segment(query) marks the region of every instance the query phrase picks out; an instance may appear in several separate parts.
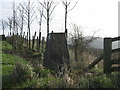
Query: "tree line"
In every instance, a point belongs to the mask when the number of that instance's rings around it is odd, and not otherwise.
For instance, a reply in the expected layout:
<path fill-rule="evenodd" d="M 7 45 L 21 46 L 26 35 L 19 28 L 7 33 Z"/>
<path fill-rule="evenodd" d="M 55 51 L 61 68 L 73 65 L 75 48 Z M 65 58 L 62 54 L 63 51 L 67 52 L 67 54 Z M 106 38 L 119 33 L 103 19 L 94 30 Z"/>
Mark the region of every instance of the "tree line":
<path fill-rule="evenodd" d="M 72 2 L 71 0 L 62 0 L 59 2 L 54 0 L 47 0 L 41 1 L 37 0 L 37 7 L 35 7 L 35 2 L 32 2 L 29 0 L 27 2 L 23 2 L 18 4 L 19 5 L 16 5 L 16 1 L 12 2 L 12 14 L 14 14 L 10 17 L 8 17 L 8 20 L 3 20 L 2 18 L 1 23 L 2 28 L 3 32 L 3 36 L 5 34 L 4 32 L 7 27 L 9 27 L 9 36 L 12 36 L 13 34 L 13 32 L 16 36 L 19 32 L 19 34 L 22 38 L 26 33 L 28 37 L 27 39 L 29 40 L 28 45 L 29 43 L 29 50 L 31 47 L 31 24 L 32 24 L 34 20 L 38 20 L 37 21 L 39 25 L 39 31 L 38 29 L 39 34 L 38 39 L 39 37 L 39 41 L 38 45 L 40 45 L 41 33 L 43 19 L 45 19 L 47 23 L 46 23 L 47 28 L 46 32 L 47 30 L 47 38 L 49 34 L 50 21 L 52 20 L 52 17 L 51 17 L 55 9 L 60 2 L 63 4 L 65 11 L 65 31 L 67 34 L 67 16 L 69 11 L 70 11 L 76 6 L 77 2 L 72 4 L 74 5 L 72 6 L 70 6 Z M 39 13 L 40 14 L 36 15 L 36 11 L 35 8 L 37 8 L 37 10 Z M 36 31 L 33 37 L 35 40 L 36 36 Z M 24 32 L 24 27 L 26 27 L 27 25 L 27 31 L 26 29 L 24 33 L 23 30 Z"/>

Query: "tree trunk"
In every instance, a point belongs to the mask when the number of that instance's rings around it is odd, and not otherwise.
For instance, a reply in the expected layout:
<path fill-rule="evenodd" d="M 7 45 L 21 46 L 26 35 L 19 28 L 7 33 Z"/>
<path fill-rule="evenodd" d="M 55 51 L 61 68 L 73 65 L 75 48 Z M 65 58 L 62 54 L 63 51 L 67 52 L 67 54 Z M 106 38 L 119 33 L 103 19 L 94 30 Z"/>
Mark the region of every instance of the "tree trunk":
<path fill-rule="evenodd" d="M 38 45 L 39 43 L 38 47 L 39 47 L 38 51 L 40 51 L 40 47 L 41 41 L 41 32 L 39 32 L 39 41 Z"/>
<path fill-rule="evenodd" d="M 65 8 L 65 28 L 66 38 L 67 36 L 67 5 Z"/>
<path fill-rule="evenodd" d="M 3 36 L 4 34 L 4 28 L 3 30 Z"/>
<path fill-rule="evenodd" d="M 31 48 L 31 41 L 30 36 L 31 38 L 30 29 L 30 0 L 29 0 L 28 5 L 28 26 L 29 38 L 29 51 Z"/>
<path fill-rule="evenodd" d="M 11 35 L 11 27 L 10 29 L 10 37 Z"/>
<path fill-rule="evenodd" d="M 29 51 L 31 47 L 31 43 L 30 34 L 30 24 L 28 24 L 28 28 L 29 36 Z M 28 21 L 29 21 L 29 20 L 28 19 Z"/>
<path fill-rule="evenodd" d="M 49 9 L 47 9 L 47 39 L 48 41 L 49 33 Z"/>

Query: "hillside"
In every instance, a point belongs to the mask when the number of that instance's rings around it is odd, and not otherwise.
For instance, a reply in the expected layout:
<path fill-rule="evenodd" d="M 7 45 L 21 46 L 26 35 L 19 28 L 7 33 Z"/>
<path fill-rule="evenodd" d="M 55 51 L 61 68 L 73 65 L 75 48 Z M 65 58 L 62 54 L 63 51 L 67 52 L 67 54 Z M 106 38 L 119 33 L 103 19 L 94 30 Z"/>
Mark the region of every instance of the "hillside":
<path fill-rule="evenodd" d="M 41 66 L 37 66 L 37 64 L 33 63 L 37 61 L 38 60 L 34 57 L 35 58 L 29 57 L 23 58 L 19 53 L 18 55 L 12 50 L 12 46 L 6 41 L 1 41 L 2 48 L 0 49 L 3 51 L 2 54 L 2 81 L 2 87 L 7 89 L 10 88 L 10 89 L 15 88 L 53 88 L 99 88 L 97 87 L 104 88 L 115 88 L 117 85 L 118 87 L 117 83 L 115 81 L 119 80 L 117 76 L 120 75 L 115 73 L 114 73 L 110 75 L 104 75 L 101 68 L 96 68 L 96 67 L 86 72 L 84 69 L 85 64 L 89 62 L 87 61 L 86 63 L 86 60 L 90 59 L 89 54 L 84 55 L 85 62 L 81 61 L 82 59 L 80 61 L 76 62 L 74 61 L 74 57 L 71 63 L 70 70 L 71 70 L 70 72 L 68 71 L 62 76 L 55 74 L 52 73 L 54 72 L 50 70 L 45 67 Z M 112 84 L 115 82 L 116 84 Z M 32 51 L 31 53 L 33 53 Z M 71 55 L 72 57 L 72 54 Z"/>
<path fill-rule="evenodd" d="M 98 38 L 92 42 L 91 41 L 91 46 L 94 48 L 99 49 L 103 49 L 104 39 L 105 38 L 100 37 Z M 113 49 L 118 48 L 118 42 L 113 42 L 112 46 L 113 45 L 112 47 Z"/>

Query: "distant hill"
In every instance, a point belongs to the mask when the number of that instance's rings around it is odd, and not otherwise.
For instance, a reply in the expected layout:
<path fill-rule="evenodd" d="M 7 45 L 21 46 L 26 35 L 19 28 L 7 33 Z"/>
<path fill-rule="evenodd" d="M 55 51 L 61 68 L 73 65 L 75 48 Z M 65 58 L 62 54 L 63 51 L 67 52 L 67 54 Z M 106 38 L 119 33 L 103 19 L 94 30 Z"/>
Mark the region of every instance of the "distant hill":
<path fill-rule="evenodd" d="M 97 38 L 97 39 L 90 43 L 90 46 L 97 49 L 103 49 L 104 48 L 103 43 L 104 45 L 104 38 L 100 37 Z M 113 49 L 118 48 L 118 42 L 113 42 L 112 47 Z M 91 37 L 91 36 L 87 36 L 86 39 L 92 38 Z M 69 44 L 71 44 L 70 40 L 68 43 Z"/>
<path fill-rule="evenodd" d="M 104 45 L 103 47 L 104 42 L 104 38 L 100 37 L 98 38 L 89 44 L 94 48 L 101 49 L 103 49 Z M 114 42 L 113 41 L 112 46 L 113 49 L 118 48 L 118 42 Z"/>
<path fill-rule="evenodd" d="M 90 43 L 90 44 L 93 48 L 102 49 L 103 49 L 103 42 L 104 42 L 103 38 L 99 37 L 97 39 Z"/>

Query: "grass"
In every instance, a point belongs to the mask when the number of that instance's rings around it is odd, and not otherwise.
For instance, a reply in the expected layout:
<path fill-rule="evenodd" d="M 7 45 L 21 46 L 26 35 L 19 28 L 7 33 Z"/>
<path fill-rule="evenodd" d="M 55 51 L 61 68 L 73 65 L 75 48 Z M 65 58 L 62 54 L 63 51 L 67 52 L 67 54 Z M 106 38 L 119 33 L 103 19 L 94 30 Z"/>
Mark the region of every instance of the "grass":
<path fill-rule="evenodd" d="M 0 48 L 2 45 L 2 49 L 1 47 L 0 50 L 9 50 L 7 51 L 12 50 L 12 45 L 5 41 L 0 41 L 1 45 L 0 43 Z"/>
<path fill-rule="evenodd" d="M 11 72 L 15 66 L 15 63 L 19 62 L 22 63 L 26 63 L 26 61 L 22 58 L 18 56 L 10 54 L 7 54 L 3 52 L 2 55 L 2 72 L 4 76 L 5 74 Z M 12 50 L 12 45 L 5 41 L 2 41 L 2 50 L 8 50 L 6 51 Z"/>
<path fill-rule="evenodd" d="M 14 68 L 16 63 L 22 63 L 26 64 L 28 62 L 24 61 L 26 60 L 18 56 L 14 55 L 6 54 L 7 53 L 2 53 L 2 74 L 5 75 L 10 73 Z"/>
<path fill-rule="evenodd" d="M 7 53 L 2 53 L 2 81 L 4 89 L 6 86 L 7 88 L 12 87 L 12 83 L 13 83 L 11 79 L 11 76 L 14 71 L 15 67 L 16 67 L 16 63 L 25 64 L 26 66 L 27 63 L 24 59 L 18 56 L 6 54 Z M 19 82 L 19 81 L 18 80 L 18 82 Z"/>
<path fill-rule="evenodd" d="M 2 74 L 3 83 L 3 87 L 12 87 L 11 82 L 12 84 L 11 77 L 12 73 L 13 73 L 15 68 L 17 64 L 17 63 L 26 65 L 29 64 L 24 58 L 14 55 L 11 53 L 12 54 L 4 53 L 4 52 L 0 52 L 0 53 L 2 60 L 0 65 L 2 66 L 2 70 L 0 70 L 0 74 Z M 2 51 L 2 50 L 5 51 L 3 50 L 7 51 L 5 50 L 10 51 L 12 50 L 12 45 L 5 41 L 1 41 L 0 43 L 3 43 L 1 44 L 0 45 L 3 47 L 1 48 L 0 49 Z"/>

